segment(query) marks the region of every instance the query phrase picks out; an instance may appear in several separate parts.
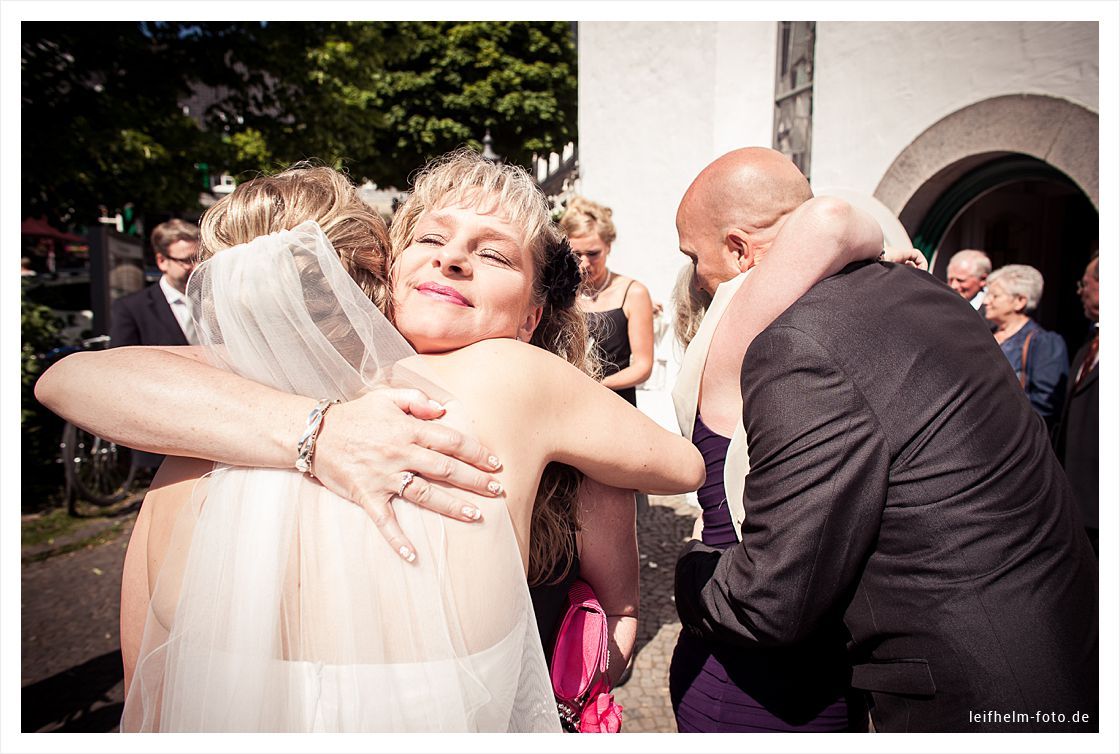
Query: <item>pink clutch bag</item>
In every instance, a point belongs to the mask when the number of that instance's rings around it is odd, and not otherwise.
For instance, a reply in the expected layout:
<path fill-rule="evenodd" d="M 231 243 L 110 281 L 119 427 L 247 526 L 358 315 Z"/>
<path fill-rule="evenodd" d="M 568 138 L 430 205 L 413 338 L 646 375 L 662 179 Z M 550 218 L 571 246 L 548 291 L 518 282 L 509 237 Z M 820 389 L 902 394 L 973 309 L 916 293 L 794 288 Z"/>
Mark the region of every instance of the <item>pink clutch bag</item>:
<path fill-rule="evenodd" d="M 621 707 L 614 702 L 607 670 L 609 661 L 607 617 L 590 586 L 585 581 L 577 579 L 568 592 L 568 607 L 558 630 L 550 671 L 553 688 L 563 727 L 567 732 L 612 733 L 619 732 L 622 720 Z"/>

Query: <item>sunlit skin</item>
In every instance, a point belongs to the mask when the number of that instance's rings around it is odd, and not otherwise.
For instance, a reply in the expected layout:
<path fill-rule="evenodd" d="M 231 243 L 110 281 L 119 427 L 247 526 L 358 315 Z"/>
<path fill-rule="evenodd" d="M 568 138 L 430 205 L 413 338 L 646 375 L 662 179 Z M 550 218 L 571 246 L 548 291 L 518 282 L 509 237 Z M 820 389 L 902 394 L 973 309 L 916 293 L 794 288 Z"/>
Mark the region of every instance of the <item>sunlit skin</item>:
<path fill-rule="evenodd" d="M 173 288 L 181 293 L 185 293 L 187 281 L 198 260 L 199 243 L 196 241 L 181 240 L 171 243 L 168 247 L 166 253 L 156 253 L 156 264 Z"/>
<path fill-rule="evenodd" d="M 684 213 L 678 213 L 677 224 L 680 251 L 692 262 L 695 272 L 694 279 L 698 288 L 710 295 L 714 294 L 719 285 L 738 276 L 741 271 L 737 257 L 729 247 L 715 234 L 702 228 L 695 227 L 689 216 Z"/>
<path fill-rule="evenodd" d="M 541 316 L 541 307 L 532 303 L 533 262 L 530 251 L 523 246 L 521 231 L 503 218 L 464 207 L 446 207 L 426 212 L 417 223 L 412 240 L 396 260 L 393 282 L 396 327 L 419 353 L 440 353 L 456 349 L 487 338 L 499 337 L 529 340 Z"/>
<path fill-rule="evenodd" d="M 569 237 L 569 243 L 573 252 L 578 258 L 580 263 L 579 267 L 584 283 L 585 291 L 597 291 L 605 285 L 610 274 L 607 265 L 607 258 L 611 249 L 611 244 L 604 242 L 596 233 L 582 236 Z"/>
<path fill-rule="evenodd" d="M 631 350 L 630 363 L 617 372 L 603 378 L 602 384 L 616 390 L 632 387 L 648 379 L 653 369 L 653 305 L 647 288 L 639 282 L 610 271 L 606 262 L 612 248 L 596 232 L 581 236 L 569 237 L 569 242 L 574 254 L 578 257 L 583 278 L 583 292 L 594 298 L 580 297 L 578 306 L 585 312 L 600 312 L 622 307 L 627 320 L 627 336 Z"/>
<path fill-rule="evenodd" d="M 972 269 L 967 266 L 958 263 L 949 265 L 947 272 L 947 282 L 950 287 L 967 300 L 973 299 L 985 285 L 986 276 L 976 276 Z"/>

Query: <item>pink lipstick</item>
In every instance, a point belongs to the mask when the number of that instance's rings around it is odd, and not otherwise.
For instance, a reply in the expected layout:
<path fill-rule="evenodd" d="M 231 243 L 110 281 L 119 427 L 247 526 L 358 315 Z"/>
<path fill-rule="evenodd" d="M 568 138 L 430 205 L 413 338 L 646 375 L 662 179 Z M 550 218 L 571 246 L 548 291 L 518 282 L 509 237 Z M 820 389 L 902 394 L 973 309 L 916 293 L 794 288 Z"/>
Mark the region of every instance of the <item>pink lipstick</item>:
<path fill-rule="evenodd" d="M 437 284 L 433 282 L 426 282 L 417 286 L 417 290 L 421 293 L 427 296 L 444 300 L 448 302 L 461 306 L 468 307 L 472 306 L 468 300 L 454 288 Z"/>

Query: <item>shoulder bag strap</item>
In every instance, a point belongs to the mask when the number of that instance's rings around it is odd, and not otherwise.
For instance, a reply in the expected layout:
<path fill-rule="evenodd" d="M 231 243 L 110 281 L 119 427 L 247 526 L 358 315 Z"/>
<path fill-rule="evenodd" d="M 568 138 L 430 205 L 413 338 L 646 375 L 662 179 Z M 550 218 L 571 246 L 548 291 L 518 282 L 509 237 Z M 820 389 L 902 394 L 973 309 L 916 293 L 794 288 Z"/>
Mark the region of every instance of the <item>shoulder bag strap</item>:
<path fill-rule="evenodd" d="M 1020 380 L 1021 387 L 1025 392 L 1028 379 L 1027 367 L 1029 352 L 1029 344 L 1034 333 L 1033 329 L 1027 334 L 1022 347 L 1021 359 Z"/>

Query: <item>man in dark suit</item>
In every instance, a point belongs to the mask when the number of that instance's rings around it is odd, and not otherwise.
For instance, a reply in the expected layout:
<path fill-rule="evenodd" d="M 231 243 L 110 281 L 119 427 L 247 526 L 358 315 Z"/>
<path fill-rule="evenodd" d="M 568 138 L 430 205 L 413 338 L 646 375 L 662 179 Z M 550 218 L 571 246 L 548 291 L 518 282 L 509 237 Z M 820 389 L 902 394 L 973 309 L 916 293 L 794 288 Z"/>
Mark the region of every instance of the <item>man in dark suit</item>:
<path fill-rule="evenodd" d="M 905 267 L 871 261 L 852 265 L 815 286 L 753 340 L 740 377 L 750 464 L 745 493 L 741 544 L 722 552 L 692 540 L 683 550 L 676 570 L 676 603 L 685 629 L 701 637 L 749 646 L 792 646 L 838 615 L 849 630 L 853 687 L 866 691 L 876 731 L 1098 730 L 1097 570 L 1068 485 L 1044 431 L 1001 352 L 966 301 L 927 274 Z M 787 216 L 810 194 L 806 180 L 788 159 L 770 149 L 743 149 L 727 154 L 702 171 L 683 198 L 676 220 L 682 248 L 702 270 L 751 267 L 766 250 Z"/>
<path fill-rule="evenodd" d="M 196 344 L 194 325 L 185 294 L 187 281 L 198 260 L 199 242 L 199 228 L 178 218 L 155 226 L 151 235 L 151 241 L 157 265 L 163 274 L 158 283 L 113 301 L 110 324 L 110 347 L 142 345 L 158 345 L 181 346 Z M 133 462 L 140 468 L 152 472 L 162 461 L 164 456 L 146 452 L 134 451 Z"/>
<path fill-rule="evenodd" d="M 197 262 L 199 243 L 199 232 L 197 226 L 175 219 L 156 226 L 151 235 L 151 241 L 158 267 L 163 274 L 158 284 L 116 300 L 112 307 L 110 327 L 110 347 L 135 345 L 186 345 L 194 343 L 194 330 L 185 294 L 187 281 Z"/>
<path fill-rule="evenodd" d="M 1083 516 L 1086 529 L 1094 550 L 1098 550 L 1099 468 L 1099 387 L 1098 383 L 1099 303 L 1099 259 L 1094 255 L 1077 286 L 1086 317 L 1093 322 L 1092 338 L 1084 344 L 1073 358 L 1066 397 L 1060 421 L 1055 430 L 1056 451 L 1065 469 Z"/>

